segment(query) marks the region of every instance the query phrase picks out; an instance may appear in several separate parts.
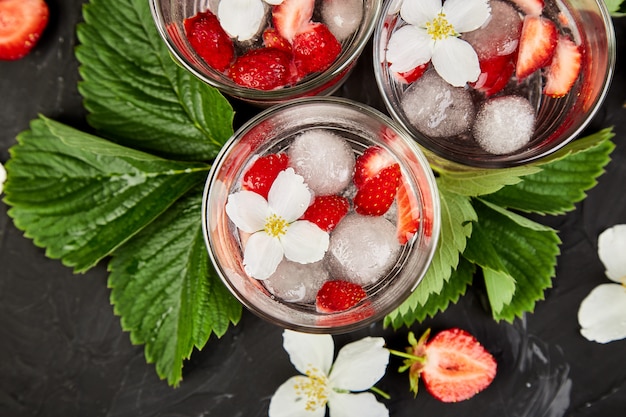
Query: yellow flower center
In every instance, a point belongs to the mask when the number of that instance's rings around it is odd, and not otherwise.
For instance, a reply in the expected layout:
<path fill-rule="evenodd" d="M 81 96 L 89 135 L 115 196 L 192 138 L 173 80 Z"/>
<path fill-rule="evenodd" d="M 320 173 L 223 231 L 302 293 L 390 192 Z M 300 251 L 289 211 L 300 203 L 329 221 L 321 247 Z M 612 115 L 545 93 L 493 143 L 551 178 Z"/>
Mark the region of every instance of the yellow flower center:
<path fill-rule="evenodd" d="M 288 222 L 283 218 L 275 214 L 273 214 L 266 218 L 266 222 L 264 227 L 264 231 L 269 235 L 273 237 L 279 237 L 285 234 L 287 230 L 288 226 Z"/>
<path fill-rule="evenodd" d="M 458 36 L 452 24 L 450 24 L 446 17 L 445 13 L 443 11 L 438 13 L 436 17 L 431 21 L 427 22 L 426 25 L 427 32 L 433 40 L 440 40 L 445 39 L 452 36 Z"/>
<path fill-rule="evenodd" d="M 295 392 L 298 397 L 304 397 L 306 400 L 305 409 L 308 411 L 314 411 L 321 407 L 325 406 L 328 400 L 328 379 L 318 368 L 311 368 L 305 372 L 308 378 L 303 378 L 302 381 L 294 385 Z"/>

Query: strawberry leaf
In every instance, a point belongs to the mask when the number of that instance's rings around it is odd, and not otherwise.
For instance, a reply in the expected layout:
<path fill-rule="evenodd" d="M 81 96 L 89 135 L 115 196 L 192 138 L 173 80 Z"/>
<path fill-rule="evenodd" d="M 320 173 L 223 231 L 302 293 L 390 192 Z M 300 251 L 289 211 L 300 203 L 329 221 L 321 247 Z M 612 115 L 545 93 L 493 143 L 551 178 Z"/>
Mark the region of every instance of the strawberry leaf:
<path fill-rule="evenodd" d="M 503 169 L 472 169 L 456 171 L 440 171 L 440 176 L 437 184 L 448 191 L 471 197 L 492 193 L 507 185 L 516 184 L 522 181 L 522 177 L 538 172 L 542 169 L 538 167 L 530 165 Z"/>
<path fill-rule="evenodd" d="M 202 349 L 213 332 L 219 337 L 226 332 L 230 323 L 236 324 L 241 317 L 241 304 L 233 298 L 210 265 L 201 228 L 201 189 L 195 188 L 177 202 L 166 212 L 115 252 L 109 266 L 110 271 L 109 286 L 112 290 L 111 299 L 116 314 L 120 315 L 123 329 L 130 332 L 132 343 L 145 345 L 145 355 L 148 363 L 156 363 L 157 373 L 172 385 L 178 385 L 182 378 L 183 360 L 189 358 L 194 348 Z"/>
<path fill-rule="evenodd" d="M 604 0 L 608 10 L 613 16 L 623 16 L 626 12 L 626 8 L 623 4 L 623 0 Z"/>
<path fill-rule="evenodd" d="M 233 110 L 227 100 L 215 89 L 201 82 L 187 71 L 175 64 L 157 31 L 146 0 L 92 0 L 83 9 L 84 22 L 78 26 L 77 35 L 81 43 L 76 50 L 76 55 L 81 65 L 80 72 L 83 80 L 79 85 L 79 90 L 84 99 L 84 104 L 89 113 L 87 121 L 104 136 L 121 144 L 173 159 L 186 160 L 211 160 L 232 133 Z"/>

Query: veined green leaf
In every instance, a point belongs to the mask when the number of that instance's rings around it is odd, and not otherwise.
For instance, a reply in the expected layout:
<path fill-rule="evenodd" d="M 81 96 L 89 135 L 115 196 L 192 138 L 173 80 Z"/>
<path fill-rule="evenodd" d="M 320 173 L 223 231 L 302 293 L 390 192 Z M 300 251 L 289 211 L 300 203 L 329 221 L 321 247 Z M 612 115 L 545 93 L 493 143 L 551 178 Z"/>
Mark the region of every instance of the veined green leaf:
<path fill-rule="evenodd" d="M 202 350 L 212 333 L 222 337 L 230 323 L 237 324 L 241 315 L 241 304 L 233 298 L 210 265 L 201 227 L 201 211 L 202 189 L 195 188 L 172 206 L 161 216 L 116 251 L 109 265 L 110 272 L 109 285 L 112 289 L 111 298 L 116 314 L 120 315 L 123 329 L 130 332 L 132 343 L 145 345 L 145 355 L 148 363 L 155 363 L 158 375 L 172 385 L 178 385 L 182 378 L 183 360 L 189 358 L 194 347 Z"/>
<path fill-rule="evenodd" d="M 541 171 L 541 168 L 531 165 L 502 169 L 473 169 L 465 171 L 441 171 L 438 183 L 441 188 L 445 188 L 447 191 L 471 197 L 492 193 L 507 185 L 516 184 L 522 181 L 522 177 Z"/>
<path fill-rule="evenodd" d="M 604 0 L 610 13 L 614 16 L 623 16 L 626 12 L 626 10 L 624 10 L 623 0 Z"/>
<path fill-rule="evenodd" d="M 88 122 L 104 136 L 121 144 L 172 159 L 204 161 L 213 159 L 221 147 L 232 134 L 233 110 L 227 100 L 215 89 L 203 83 L 174 63 L 156 29 L 147 0 L 93 0 L 83 8 L 84 23 L 78 25 L 77 35 L 81 44 L 76 48 L 76 56 L 81 64 L 80 71 L 83 80 L 79 85 L 79 90 L 84 99 L 84 104 L 89 112 Z"/>
<path fill-rule="evenodd" d="M 209 168 L 206 164 L 169 161 L 112 143 L 42 117 L 31 122 L 31 130 L 23 132 L 18 136 L 18 144 L 11 148 L 11 158 L 7 164 L 8 177 L 5 190 L 5 202 L 12 206 L 9 213 L 18 227 L 39 246 L 45 247 L 47 256 L 58 259 L 78 272 L 85 272 L 157 217 L 190 188 L 205 180 Z"/>

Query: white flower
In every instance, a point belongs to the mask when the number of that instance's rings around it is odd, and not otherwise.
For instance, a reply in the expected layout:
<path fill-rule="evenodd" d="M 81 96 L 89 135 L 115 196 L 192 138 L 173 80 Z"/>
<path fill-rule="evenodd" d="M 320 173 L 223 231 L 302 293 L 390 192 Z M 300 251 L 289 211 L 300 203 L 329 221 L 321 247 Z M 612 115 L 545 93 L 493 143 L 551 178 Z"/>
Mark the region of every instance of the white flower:
<path fill-rule="evenodd" d="M 252 38 L 259 30 L 265 16 L 265 6 L 264 2 L 271 5 L 276 5 L 281 4 L 283 0 L 222 0 L 219 4 L 217 13 L 220 23 L 223 28 L 231 37 L 236 38 L 240 41 L 244 41 Z"/>
<path fill-rule="evenodd" d="M 305 375 L 295 376 L 289 379 L 278 388 L 271 400 L 269 408 L 269 417 L 324 417 L 328 405 L 330 417 L 385 417 L 389 415 L 387 408 L 376 400 L 375 396 L 368 392 L 359 392 L 370 389 L 378 380 L 384 376 L 389 359 L 389 351 L 384 348 L 384 339 L 368 337 L 346 345 L 339 351 L 336 361 L 332 364 L 334 349 L 333 338 L 329 335 L 317 335 L 300 333 L 285 330 L 283 334 L 284 340 L 283 345 L 296 369 Z"/>
<path fill-rule="evenodd" d="M 581 327 L 581 334 L 589 340 L 603 343 L 626 338 L 626 224 L 621 224 L 608 229 L 601 233 L 598 239 L 598 254 L 606 270 L 607 277 L 618 284 L 602 284 L 593 289 L 583 301 L 580 306 L 578 313 L 578 320 Z"/>
<path fill-rule="evenodd" d="M 292 261 L 305 264 L 321 260 L 329 246 L 329 235 L 312 222 L 302 220 L 296 221 L 305 212 L 311 201 L 311 192 L 304 182 L 303 177 L 296 174 L 292 167 L 280 172 L 271 187 L 267 199 L 252 191 L 241 191 L 230 195 L 225 208 L 227 214 L 236 226 L 244 232 L 252 234 L 247 241 L 244 251 L 244 268 L 247 274 L 256 279 L 266 279 L 275 271 L 283 256 Z"/>
<path fill-rule="evenodd" d="M 2 193 L 3 189 L 3 185 L 6 180 L 7 176 L 6 170 L 5 169 L 1 162 L 0 164 L 0 196 Z"/>
<path fill-rule="evenodd" d="M 462 87 L 468 82 L 476 81 L 480 73 L 480 68 L 477 54 L 469 43 L 459 38 L 460 34 L 478 29 L 490 16 L 489 0 L 447 0 L 442 4 L 441 0 L 404 0 L 400 10 L 401 18 L 408 23 L 392 34 L 388 44 L 386 57 L 392 71 L 401 73 L 411 70 L 432 60 L 432 64 L 441 77 L 453 86 Z"/>

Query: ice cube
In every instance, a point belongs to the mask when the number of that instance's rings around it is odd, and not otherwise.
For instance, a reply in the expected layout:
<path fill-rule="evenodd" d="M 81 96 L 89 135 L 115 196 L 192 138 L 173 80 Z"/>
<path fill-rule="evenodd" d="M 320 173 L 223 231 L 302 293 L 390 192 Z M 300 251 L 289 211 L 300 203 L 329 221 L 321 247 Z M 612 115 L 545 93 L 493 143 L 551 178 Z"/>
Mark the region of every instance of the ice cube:
<path fill-rule="evenodd" d="M 401 106 L 409 122 L 419 131 L 425 135 L 433 137 L 452 137 L 468 131 L 475 116 L 475 108 L 469 91 L 463 88 L 452 86 L 444 80 L 433 70 L 428 70 L 425 74 L 408 87 L 401 99 Z"/>
<path fill-rule="evenodd" d="M 363 14 L 363 0 L 325 0 L 322 5 L 321 13 L 322 17 L 322 22 L 327 25 L 332 34 L 341 42 L 345 40 L 355 32 L 361 22 Z"/>
<path fill-rule="evenodd" d="M 493 154 L 505 154 L 516 151 L 525 146 L 530 140 L 534 131 L 535 117 L 535 111 L 528 100 L 519 96 L 503 96 L 488 100 L 482 105 L 477 114 L 473 130 L 474 137 L 482 148 Z"/>
<path fill-rule="evenodd" d="M 294 302 L 311 303 L 315 301 L 316 295 L 324 282 L 328 280 L 328 273 L 325 268 L 323 260 L 314 263 L 304 264 L 283 259 L 273 274 L 268 278 L 262 282 L 270 293 L 285 302 Z"/>
<path fill-rule="evenodd" d="M 313 129 L 300 134 L 294 141 L 288 151 L 290 164 L 298 174 L 302 176 L 309 187 L 316 195 L 322 195 L 337 194 L 343 190 L 350 184 L 355 164 L 355 157 L 353 151 L 344 138 L 328 130 L 320 129 Z"/>
<path fill-rule="evenodd" d="M 336 279 L 344 279 L 362 285 L 371 284 L 382 278 L 393 266 L 396 262 L 400 251 L 400 245 L 396 237 L 396 226 L 381 216 L 364 216 L 354 213 L 345 216 L 331 234 L 329 247 L 325 260 L 329 267 L 331 278 Z"/>

